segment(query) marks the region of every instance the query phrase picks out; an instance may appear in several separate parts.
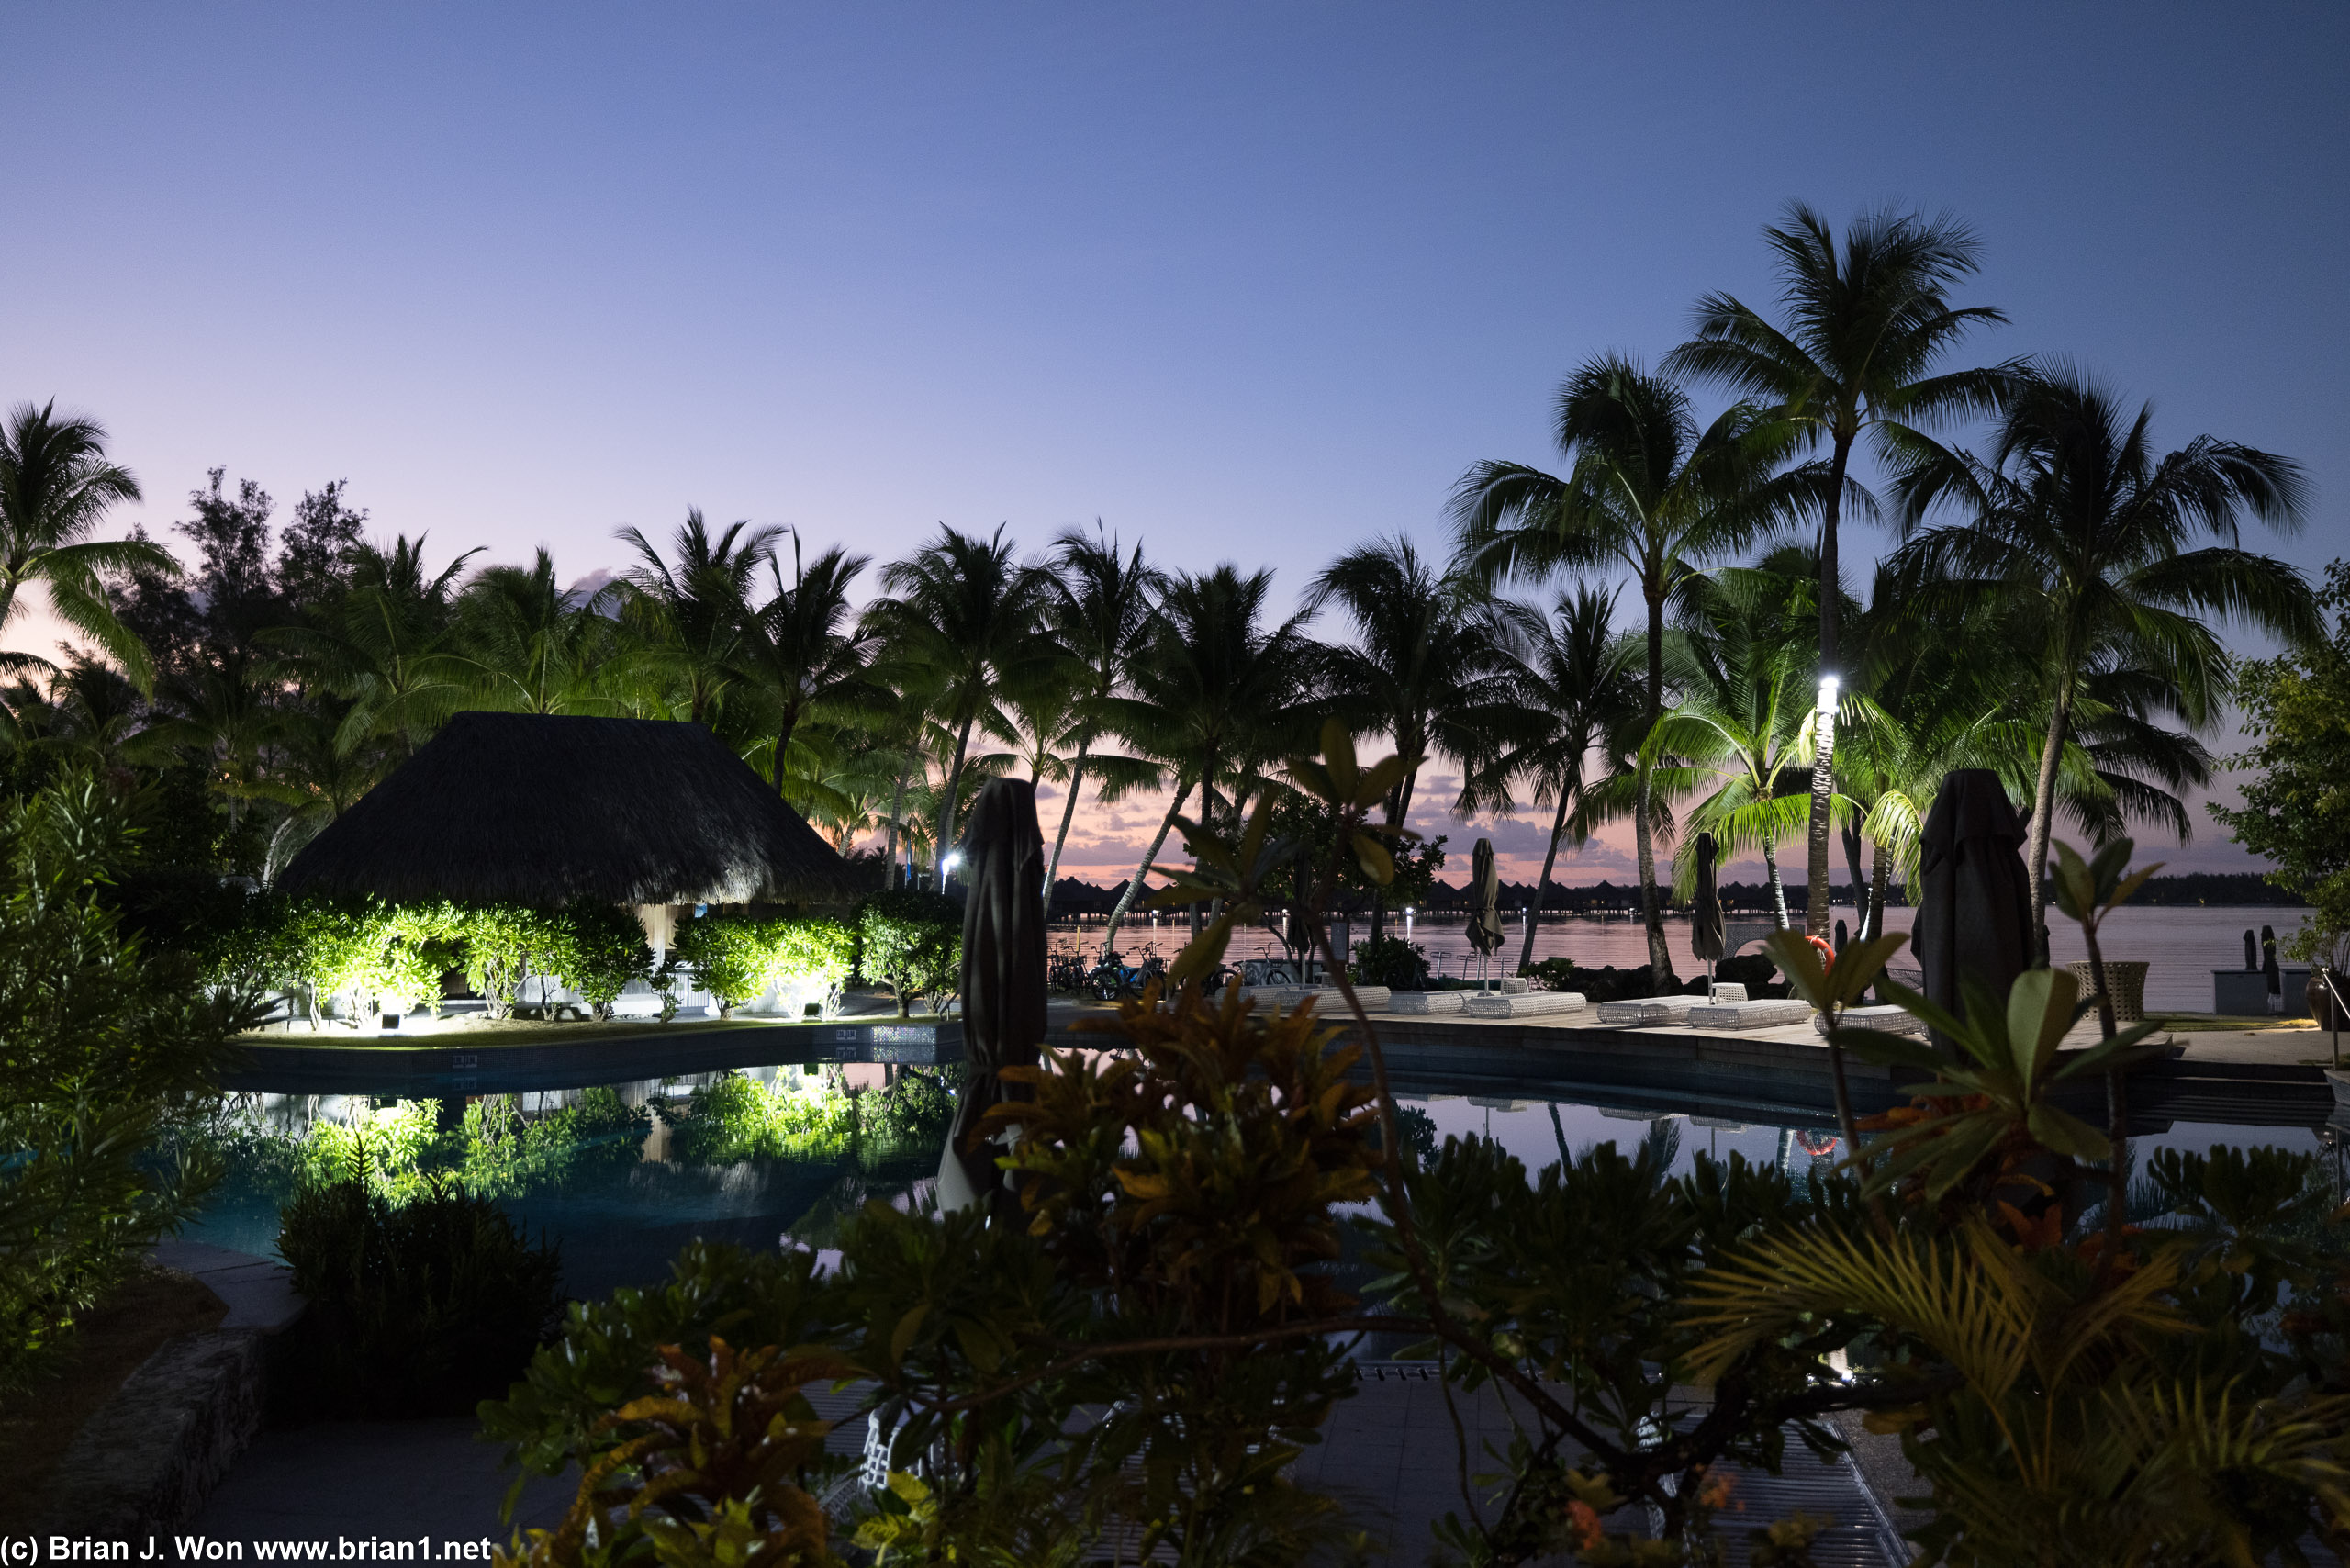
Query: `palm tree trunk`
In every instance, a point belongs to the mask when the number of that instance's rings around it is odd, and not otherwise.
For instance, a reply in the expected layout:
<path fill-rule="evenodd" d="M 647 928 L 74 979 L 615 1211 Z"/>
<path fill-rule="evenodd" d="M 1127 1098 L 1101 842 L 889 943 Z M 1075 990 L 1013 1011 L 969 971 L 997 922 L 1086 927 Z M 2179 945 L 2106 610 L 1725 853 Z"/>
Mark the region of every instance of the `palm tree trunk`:
<path fill-rule="evenodd" d="M 794 711 L 789 713 L 779 729 L 775 744 L 774 763 L 774 782 L 779 798 L 789 801 L 786 787 L 786 759 L 789 745 L 796 729 L 798 714 Z"/>
<path fill-rule="evenodd" d="M 1089 755 L 1090 743 L 1090 739 L 1081 742 L 1071 766 L 1063 813 L 1056 836 L 1047 868 L 1045 890 L 1046 907 L 1048 918 L 1058 867 L 1071 823 L 1080 785 L 1082 770 Z"/>
<path fill-rule="evenodd" d="M 890 812 L 887 829 L 887 847 L 888 862 L 884 880 L 885 890 L 897 886 L 897 869 L 906 778 L 905 769 L 901 762 L 894 778 Z"/>
<path fill-rule="evenodd" d="M 1869 907 L 1865 925 L 1867 935 L 1872 937 L 1881 935 L 1885 928 L 1889 885 L 1890 854 L 1886 846 L 1873 845 L 1871 885 L 1868 895 Z"/>
<path fill-rule="evenodd" d="M 1835 740 L 1833 713 L 1816 713 L 1807 853 L 1807 933 L 1826 940 L 1830 925 L 1831 807 L 1834 790 L 1833 753 Z"/>
<path fill-rule="evenodd" d="M 944 861 L 952 846 L 951 832 L 956 825 L 955 817 L 959 791 L 960 776 L 965 765 L 968 742 L 976 716 L 976 711 L 964 720 L 958 732 L 956 749 L 937 812 L 938 828 L 934 849 L 939 891 L 944 890 Z"/>
<path fill-rule="evenodd" d="M 2029 825 L 2026 863 L 2032 935 L 2037 962 L 2043 967 L 2048 963 L 2049 945 L 2045 916 L 2045 866 L 2048 856 L 2057 771 L 2069 719 L 2069 704 L 2061 697 L 2053 707 L 2037 778 L 2032 812 Z"/>
<path fill-rule="evenodd" d="M 1531 965 L 1540 910 L 1545 900 L 1553 870 L 1559 842 L 1563 831 L 1571 793 L 1562 781 L 1560 790 L 1560 799 L 1549 841 L 1545 858 L 1532 903 L 1527 911 L 1519 971 L 1523 973 Z"/>
<path fill-rule="evenodd" d="M 1643 918 L 1653 981 L 1663 984 L 1673 977 L 1670 949 L 1664 935 L 1651 822 L 1651 771 L 1644 761 L 1637 774 L 1635 836 Z M 1660 577 L 1643 585 L 1648 611 L 1646 692 L 1648 727 L 1652 733 L 1662 714 L 1662 611 L 1664 586 Z"/>
<path fill-rule="evenodd" d="M 1833 440 L 1828 492 L 1824 499 L 1819 554 L 1819 670 L 1822 678 L 1839 674 L 1840 594 L 1838 538 L 1842 488 L 1853 437 L 1840 429 Z M 1832 793 L 1832 723 L 1823 722 L 1815 760 L 1808 836 L 1807 933 L 1825 939 L 1829 929 L 1830 820 Z"/>
<path fill-rule="evenodd" d="M 1853 818 L 1848 821 L 1841 834 L 1855 906 L 1854 934 L 1855 939 L 1864 939 L 1874 934 L 1869 923 L 1870 900 L 1862 851 L 1863 843 L 1857 812 Z"/>
<path fill-rule="evenodd" d="M 1792 929 L 1792 924 L 1775 852 L 1774 837 L 1767 834 L 1762 839 L 1762 847 L 1766 865 L 1767 879 L 1772 895 L 1777 925 L 1780 930 Z"/>
<path fill-rule="evenodd" d="M 1173 823 L 1190 792 L 1191 783 L 1186 779 L 1181 785 L 1172 803 L 1135 875 L 1111 913 L 1105 929 L 1102 953 L 1105 960 L 1113 946 L 1115 934 L 1138 894 L 1148 868 L 1156 860 Z"/>

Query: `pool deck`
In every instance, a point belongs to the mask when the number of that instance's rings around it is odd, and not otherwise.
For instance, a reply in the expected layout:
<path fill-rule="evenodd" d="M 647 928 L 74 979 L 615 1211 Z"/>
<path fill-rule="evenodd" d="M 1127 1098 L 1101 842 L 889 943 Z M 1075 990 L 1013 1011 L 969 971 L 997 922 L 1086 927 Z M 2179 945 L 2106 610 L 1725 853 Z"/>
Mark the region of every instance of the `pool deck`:
<path fill-rule="evenodd" d="M 680 1020 L 670 1025 L 537 1026 L 507 1040 L 478 1028 L 418 1035 L 278 1034 L 245 1036 L 246 1062 L 225 1079 L 235 1091 L 442 1097 L 580 1087 L 788 1063 L 935 1065 L 964 1058 L 963 1025 L 958 1018 L 863 1011 L 821 1022 L 759 1018 Z M 1561 1018 L 1484 1019 L 1449 1014 L 1371 1014 L 1396 1087 L 1405 1093 L 1483 1092 L 1550 1097 L 1565 1092 L 1606 1105 L 1751 1119 L 1815 1120 L 1834 1103 L 1829 1050 L 1809 1024 L 1744 1030 L 1601 1025 L 1586 1011 Z M 2333 1114 L 2333 1094 L 2322 1070 L 2332 1058 L 2332 1036 L 2303 1025 L 2232 1031 L 2186 1019 L 2187 1026 L 2157 1033 L 2170 1053 L 2132 1077 L 2132 1118 L 2150 1126 L 2174 1120 L 2314 1126 Z M 1866 1114 L 1906 1102 L 1910 1092 L 1905 1073 L 1846 1058 L 1846 1079 L 1855 1110 Z M 1105 1003 L 1054 1002 L 1046 1044 L 1061 1047 L 1100 1047 L 1106 1036 L 1075 1025 L 1113 1013 Z M 2066 1043 L 2085 1047 L 2098 1037 L 2094 1020 L 2084 1020 Z M 2074 1096 L 2102 1103 L 2102 1085 L 2084 1085 Z M 887 1008 L 889 1003 L 858 996 L 853 1005 Z"/>
<path fill-rule="evenodd" d="M 1517 1091 L 1540 1096 L 1566 1091 L 1605 1106 L 1762 1120 L 1817 1117 L 1834 1104 L 1830 1051 L 1809 1023 L 1740 1031 L 1599 1025 L 1591 1014 L 1513 1020 L 1371 1012 L 1393 1081 L 1401 1093 Z M 2171 1053 L 2132 1073 L 2129 1093 L 2133 1126 L 2151 1131 L 2176 1121 L 2311 1126 L 2328 1119 L 2334 1104 L 2322 1069 L 2331 1058 L 2331 1036 L 2311 1027 L 2283 1025 L 2244 1031 L 2162 1030 L 2153 1037 Z M 1846 1081 L 1855 1112 L 1869 1114 L 1908 1102 L 1909 1075 L 1846 1058 Z M 1080 1016 L 1107 1014 L 1107 1007 L 1056 1003 L 1049 1044 L 1064 1047 L 1095 1046 L 1102 1036 L 1070 1027 Z M 2066 1036 L 2067 1048 L 2087 1047 L 2099 1037 L 2093 1017 Z M 2101 1079 L 2064 1097 L 2103 1106 Z"/>

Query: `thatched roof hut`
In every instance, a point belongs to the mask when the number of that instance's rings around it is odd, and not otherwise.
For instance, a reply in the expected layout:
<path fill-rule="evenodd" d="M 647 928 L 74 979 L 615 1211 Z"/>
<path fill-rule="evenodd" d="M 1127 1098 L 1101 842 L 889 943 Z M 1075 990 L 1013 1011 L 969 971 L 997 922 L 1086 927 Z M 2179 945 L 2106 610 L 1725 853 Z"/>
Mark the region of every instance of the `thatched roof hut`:
<path fill-rule="evenodd" d="M 468 711 L 456 714 L 405 764 L 319 833 L 285 868 L 276 884 L 289 893 L 375 894 L 399 902 L 443 899 L 548 905 L 576 898 L 634 905 L 834 900 L 848 894 L 842 857 L 750 767 L 699 723 Z"/>

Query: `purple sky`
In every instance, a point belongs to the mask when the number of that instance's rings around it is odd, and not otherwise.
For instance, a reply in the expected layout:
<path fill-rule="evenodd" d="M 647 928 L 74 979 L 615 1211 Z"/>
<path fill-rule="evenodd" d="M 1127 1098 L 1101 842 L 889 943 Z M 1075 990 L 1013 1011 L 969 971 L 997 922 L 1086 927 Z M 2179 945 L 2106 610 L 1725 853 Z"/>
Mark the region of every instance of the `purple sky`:
<path fill-rule="evenodd" d="M 6 24 L 11 217 L 0 252 L 0 401 L 50 398 L 101 416 L 147 488 L 150 527 L 170 521 L 209 465 L 257 479 L 281 500 L 340 476 L 379 526 L 511 559 L 545 542 L 568 576 L 617 565 L 617 525 L 665 535 L 687 508 L 786 523 L 887 557 L 944 521 L 1034 540 L 1097 516 L 1174 565 L 1270 564 L 1292 588 L 1340 546 L 1392 530 L 1437 544 L 1446 488 L 1475 457 L 1545 458 L 1549 396 L 1568 366 L 1603 347 L 1661 354 L 1704 289 L 1770 297 L 1759 229 L 1796 196 L 1839 218 L 1886 199 L 1961 214 L 1986 241 L 1986 272 L 1968 295 L 2014 317 L 1980 353 L 2058 353 L 2156 402 L 2159 438 L 2221 433 L 2300 457 L 2320 497 L 2310 532 L 2277 549 L 2310 568 L 2344 549 L 2350 339 L 2337 294 L 2350 229 L 2344 189 L 2350 12 L 2339 6 L 847 6 L 16 7 Z M 1596 846 L 1570 879 L 1624 875 L 1623 857 Z M 2208 830 L 2180 866 L 2243 863 Z M 1092 822 L 1105 865 L 1131 823 Z"/>

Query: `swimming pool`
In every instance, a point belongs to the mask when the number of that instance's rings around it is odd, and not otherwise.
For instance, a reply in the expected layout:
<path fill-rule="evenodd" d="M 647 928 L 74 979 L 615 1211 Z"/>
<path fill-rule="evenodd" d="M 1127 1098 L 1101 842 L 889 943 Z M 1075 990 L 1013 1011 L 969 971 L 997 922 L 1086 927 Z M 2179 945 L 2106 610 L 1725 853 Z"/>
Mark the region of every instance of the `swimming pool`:
<path fill-rule="evenodd" d="M 789 1064 L 610 1084 L 421 1100 L 258 1091 L 235 1095 L 207 1135 L 229 1170 L 190 1237 L 259 1255 L 274 1253 L 279 1206 L 303 1177 L 366 1162 L 382 1182 L 450 1181 L 497 1197 L 519 1222 L 561 1245 L 567 1290 L 582 1299 L 660 1280 L 677 1251 L 696 1235 L 755 1247 L 831 1245 L 839 1221 L 868 1201 L 921 1202 L 934 1180 L 961 1068 Z M 1459 1084 L 1419 1071 L 1399 1081 L 1399 1100 L 1425 1137 L 1490 1136 L 1533 1170 L 1601 1141 L 1628 1147 L 1658 1132 L 1676 1144 L 1675 1170 L 1687 1170 L 1700 1154 L 1779 1164 L 1795 1176 L 1841 1156 L 1825 1107 L 1723 1104 L 1662 1093 L 1486 1080 Z M 2339 1187 L 2346 1129 L 2326 1120 L 2265 1126 L 2142 1112 L 2132 1116 L 2133 1149 L 2263 1144 L 2327 1154 Z"/>

